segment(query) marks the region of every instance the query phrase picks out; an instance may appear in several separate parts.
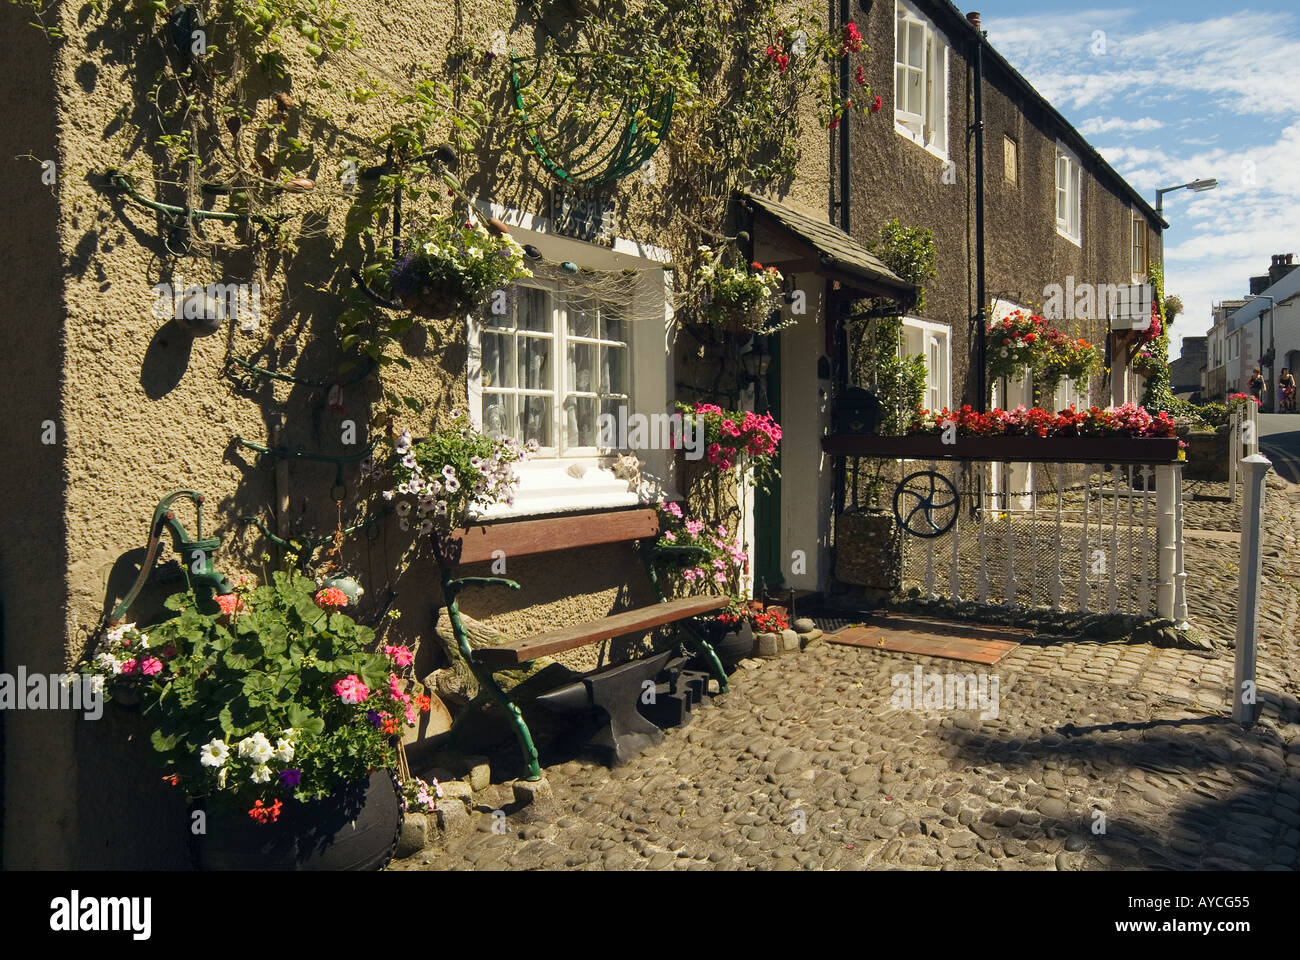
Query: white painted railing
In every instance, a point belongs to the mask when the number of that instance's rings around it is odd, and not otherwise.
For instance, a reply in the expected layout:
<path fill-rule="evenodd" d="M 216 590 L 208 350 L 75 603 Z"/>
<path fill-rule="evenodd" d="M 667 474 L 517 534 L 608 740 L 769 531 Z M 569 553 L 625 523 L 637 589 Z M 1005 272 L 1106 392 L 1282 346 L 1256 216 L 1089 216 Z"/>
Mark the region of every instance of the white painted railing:
<path fill-rule="evenodd" d="M 1186 619 L 1181 464 L 1115 465 L 1072 463 L 999 464 L 981 461 L 930 463 L 927 468 L 949 477 L 960 490 L 960 508 L 955 524 L 942 536 L 927 538 L 904 535 L 903 589 L 918 587 L 925 596 L 1061 611 L 1154 615 L 1180 622 Z M 926 469 L 926 464 L 911 462 L 907 471 Z"/>

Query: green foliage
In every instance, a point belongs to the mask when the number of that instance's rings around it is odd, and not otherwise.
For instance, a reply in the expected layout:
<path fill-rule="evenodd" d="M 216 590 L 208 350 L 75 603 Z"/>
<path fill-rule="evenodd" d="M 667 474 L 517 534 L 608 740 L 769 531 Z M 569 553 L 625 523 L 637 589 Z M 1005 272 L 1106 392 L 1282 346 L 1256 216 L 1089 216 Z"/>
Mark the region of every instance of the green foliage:
<path fill-rule="evenodd" d="M 917 285 L 918 290 L 915 308 L 918 312 L 925 308 L 925 283 L 937 276 L 937 258 L 932 231 L 925 228 L 903 226 L 896 217 L 882 227 L 876 239 L 868 246 L 898 277 Z"/>
<path fill-rule="evenodd" d="M 867 300 L 859 303 L 849 325 L 852 352 L 850 361 L 856 382 L 873 390 L 881 405 L 880 432 L 884 435 L 902 435 L 923 403 L 927 381 L 927 362 L 923 355 L 903 356 L 903 324 L 901 316 L 888 314 L 898 306 L 890 300 Z M 923 307 L 925 300 L 925 282 L 937 276 L 937 260 L 932 232 L 928 229 L 904 226 L 895 218 L 883 226 L 869 248 L 895 273 L 918 287 L 917 311 Z"/>
<path fill-rule="evenodd" d="M 1169 328 L 1172 316 L 1166 316 L 1166 306 L 1170 300 L 1177 301 L 1177 297 L 1165 298 L 1163 270 L 1159 264 L 1150 262 L 1148 272 L 1148 281 L 1155 289 L 1155 302 L 1161 325 L 1160 336 L 1145 347 L 1154 360 L 1151 370 L 1152 375 L 1146 379 L 1141 405 L 1151 412 L 1164 411 L 1172 413 L 1175 400 L 1171 388 L 1168 353 L 1169 345 Z"/>
<path fill-rule="evenodd" d="M 343 613 L 317 603 L 317 583 L 296 573 L 275 571 L 272 582 L 242 594 L 240 608 L 227 613 L 200 609 L 192 592 L 173 595 L 166 604 L 176 615 L 143 631 L 132 628 L 82 669 L 103 676 L 102 657 L 136 657 L 131 677 L 110 668 L 115 683 L 130 682 L 140 691 L 144 713 L 155 726 L 150 742 L 191 797 L 212 796 L 246 809 L 259 799 L 268 804 L 275 798 L 317 799 L 333 792 L 340 784 L 364 778 L 371 769 L 391 766 L 395 759 L 389 736 L 367 717 L 370 710 L 397 718 L 407 706 L 394 698 L 388 682 L 394 666 L 387 655 L 369 652 L 376 634 Z M 346 703 L 334 686 L 348 676 L 357 679 L 370 690 L 363 703 Z M 259 756 L 238 746 L 258 740 L 258 733 L 280 751 L 274 756 Z M 226 750 L 222 763 L 203 763 L 204 750 Z M 285 770 L 301 773 L 295 786 L 278 776 Z M 141 676 L 139 665 L 152 658 L 150 676 Z"/>

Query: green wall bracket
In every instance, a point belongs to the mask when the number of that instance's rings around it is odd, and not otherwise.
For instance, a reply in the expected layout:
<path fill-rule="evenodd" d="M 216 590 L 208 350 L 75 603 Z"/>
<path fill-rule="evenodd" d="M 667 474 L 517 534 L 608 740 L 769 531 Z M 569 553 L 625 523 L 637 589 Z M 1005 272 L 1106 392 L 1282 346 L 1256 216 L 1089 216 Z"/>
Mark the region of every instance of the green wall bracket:
<path fill-rule="evenodd" d="M 597 91 L 590 86 L 586 96 L 574 95 L 579 83 L 563 84 L 554 70 L 548 83 L 542 77 L 547 60 L 564 59 L 580 81 L 591 72 L 584 69 L 592 55 L 584 53 L 553 53 L 546 57 L 522 57 L 511 54 L 511 79 L 515 105 L 520 114 L 534 152 L 550 174 L 563 183 L 596 186 L 608 185 L 638 170 L 654 154 L 669 131 L 675 99 L 671 90 L 643 95 L 629 92 L 617 106 L 595 103 Z M 526 101 L 537 106 L 536 116 L 530 113 Z M 586 119 L 594 110 L 601 123 Z M 530 92 L 545 83 L 545 89 L 538 93 Z M 601 113 L 611 113 L 609 117 L 599 118 Z"/>
<path fill-rule="evenodd" d="M 212 562 L 213 555 L 220 545 L 220 538 L 203 538 L 202 533 L 202 513 L 203 495 L 191 490 L 176 490 L 165 496 L 156 507 L 151 524 L 145 559 L 134 585 L 109 616 L 108 626 L 113 627 L 120 625 L 151 574 L 160 550 L 163 536 L 169 529 L 172 533 L 174 546 L 181 559 L 181 566 L 190 585 L 195 591 L 200 601 L 210 601 L 214 595 L 230 594 L 234 588 L 229 579 L 215 569 Z M 173 503 L 180 498 L 187 498 L 195 505 L 195 538 L 191 537 L 176 515 Z"/>

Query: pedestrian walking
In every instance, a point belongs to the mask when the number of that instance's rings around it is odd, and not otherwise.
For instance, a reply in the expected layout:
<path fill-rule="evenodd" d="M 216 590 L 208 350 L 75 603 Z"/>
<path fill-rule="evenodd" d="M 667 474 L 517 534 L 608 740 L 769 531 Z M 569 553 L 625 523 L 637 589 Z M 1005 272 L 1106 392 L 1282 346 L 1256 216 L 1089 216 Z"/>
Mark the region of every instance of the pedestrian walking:
<path fill-rule="evenodd" d="M 1261 368 L 1255 367 L 1252 375 L 1248 383 L 1248 390 L 1262 408 L 1263 399 L 1266 388 L 1266 383 L 1261 374 Z"/>
<path fill-rule="evenodd" d="M 1296 387 L 1295 378 L 1288 368 L 1283 368 L 1279 380 L 1279 388 L 1282 394 L 1282 412 L 1296 413 L 1295 395 Z"/>

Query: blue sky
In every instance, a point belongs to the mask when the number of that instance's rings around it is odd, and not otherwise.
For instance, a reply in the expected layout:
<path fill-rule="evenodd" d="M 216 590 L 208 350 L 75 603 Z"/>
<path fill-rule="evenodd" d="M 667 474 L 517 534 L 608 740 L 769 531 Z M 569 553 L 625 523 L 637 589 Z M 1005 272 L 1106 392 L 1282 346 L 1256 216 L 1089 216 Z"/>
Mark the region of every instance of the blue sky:
<path fill-rule="evenodd" d="M 1107 4 L 1053 0 L 973 0 L 961 8 L 980 10 L 990 42 L 1154 205 L 1155 189 L 1213 176 L 1221 181 L 1218 189 L 1200 194 L 1185 190 L 1165 195 L 1165 215 L 1172 227 L 1165 234 L 1166 288 L 1182 297 L 1186 308 L 1171 330 L 1171 355 L 1176 355 L 1182 335 L 1203 335 L 1209 326 L 1211 303 L 1245 294 L 1249 276 L 1265 273 L 1272 253 L 1300 253 L 1300 18 L 1293 1 L 1240 4 L 1191 0 Z"/>

